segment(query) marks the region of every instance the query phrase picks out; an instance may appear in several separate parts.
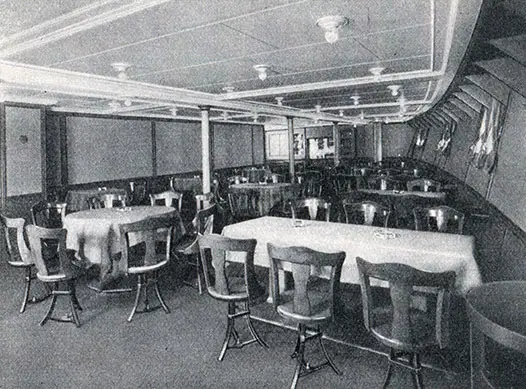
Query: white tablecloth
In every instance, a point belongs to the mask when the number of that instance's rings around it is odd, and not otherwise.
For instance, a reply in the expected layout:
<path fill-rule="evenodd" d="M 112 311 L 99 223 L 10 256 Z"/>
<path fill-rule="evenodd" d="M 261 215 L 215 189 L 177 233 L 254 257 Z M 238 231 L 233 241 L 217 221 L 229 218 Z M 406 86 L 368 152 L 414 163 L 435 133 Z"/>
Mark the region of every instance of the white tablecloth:
<path fill-rule="evenodd" d="M 177 211 L 173 207 L 153 206 L 138 206 L 136 207 L 128 207 L 124 209 L 118 208 L 106 208 L 81 211 L 67 215 L 64 222 L 64 226 L 67 230 L 67 237 L 66 244 L 67 248 L 77 250 L 77 256 L 92 263 L 101 265 L 101 272 L 103 277 L 111 267 L 111 259 L 112 255 L 120 252 L 120 225 L 138 221 L 149 217 L 173 213 L 177 215 Z M 185 231 L 181 220 L 179 230 L 176 236 L 182 235 Z M 124 271 L 126 269 L 113 269 L 113 274 L 119 271 Z"/>
<path fill-rule="evenodd" d="M 425 271 L 438 272 L 453 270 L 457 273 L 456 288 L 458 293 L 463 294 L 473 287 L 478 286 L 482 283 L 479 269 L 474 256 L 474 238 L 470 236 L 398 229 L 385 229 L 367 226 L 317 221 L 303 221 L 304 227 L 293 227 L 291 219 L 268 216 L 226 226 L 223 230 L 223 236 L 241 239 L 255 238 L 258 242 L 256 248 L 254 261 L 256 265 L 269 267 L 267 248 L 267 242 L 283 246 L 304 246 L 317 250 L 327 252 L 346 251 L 346 257 L 342 271 L 341 282 L 359 284 L 359 277 L 355 258 L 359 256 L 370 262 L 395 262 L 404 263 Z"/>

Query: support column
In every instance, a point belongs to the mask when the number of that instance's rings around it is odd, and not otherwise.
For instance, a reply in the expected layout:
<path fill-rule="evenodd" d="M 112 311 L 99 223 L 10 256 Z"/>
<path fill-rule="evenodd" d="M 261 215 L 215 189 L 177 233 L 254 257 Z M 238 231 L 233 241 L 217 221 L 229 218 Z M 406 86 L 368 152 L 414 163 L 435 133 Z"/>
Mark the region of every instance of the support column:
<path fill-rule="evenodd" d="M 290 182 L 294 184 L 295 174 L 294 150 L 294 137 L 293 118 L 291 117 L 287 117 L 288 136 L 289 154 L 289 170 Z"/>
<path fill-rule="evenodd" d="M 202 190 L 203 194 L 208 195 L 211 191 L 211 173 L 210 154 L 211 150 L 210 143 L 210 130 L 209 113 L 209 109 L 208 105 L 203 107 L 200 107 L 201 111 L 201 130 L 202 152 L 202 183 L 203 187 Z"/>
<path fill-rule="evenodd" d="M 334 152 L 334 166 L 339 166 L 340 162 L 340 142 L 341 144 L 340 137 L 340 130 L 337 122 L 333 122 L 333 130 Z"/>
<path fill-rule="evenodd" d="M 379 162 L 382 161 L 382 123 L 378 122 L 373 124 L 373 132 L 374 154 L 374 158 L 375 162 Z"/>

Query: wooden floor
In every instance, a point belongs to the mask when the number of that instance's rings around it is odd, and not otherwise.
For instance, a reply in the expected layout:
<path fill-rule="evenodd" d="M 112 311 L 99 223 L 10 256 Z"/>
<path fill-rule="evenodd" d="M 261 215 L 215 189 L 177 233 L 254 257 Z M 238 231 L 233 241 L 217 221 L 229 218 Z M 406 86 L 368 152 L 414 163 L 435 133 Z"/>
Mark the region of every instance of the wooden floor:
<path fill-rule="evenodd" d="M 254 308 L 254 315 L 260 318 L 255 326 L 271 348 L 267 351 L 254 344 L 243 349 L 229 351 L 222 363 L 217 358 L 224 334 L 226 306 L 179 283 L 180 268 L 173 267 L 163 275 L 162 288 L 172 313 L 166 314 L 161 310 L 136 316 L 131 324 L 126 321 L 133 302 L 133 294 L 98 294 L 87 288 L 86 280 L 81 278 L 78 293 L 83 309 L 80 329 L 69 323 L 48 322 L 43 328 L 37 324 L 45 314 L 49 301 L 29 306 L 24 314 L 18 313 L 21 290 L 22 273 L 2 262 L 0 266 L 2 309 L 0 313 L 0 354 L 2 365 L 0 379 L 0 388 L 288 388 L 293 373 L 294 362 L 290 357 L 295 341 L 295 334 L 274 314 L 270 305 L 266 303 Z M 343 374 L 337 377 L 330 369 L 325 369 L 300 380 L 299 388 L 380 388 L 386 368 L 385 350 L 364 332 L 357 303 L 356 287 L 345 290 L 346 302 L 346 316 L 326 331 L 329 339 L 324 342 Z M 469 388 L 469 379 L 463 355 L 436 356 L 425 359 L 424 380 L 427 388 Z M 391 388 L 411 388 L 410 373 L 396 368 Z M 321 355 L 315 346 L 308 354 L 314 360 Z M 450 371 L 442 370 L 446 362 L 455 361 Z M 43 291 L 38 286 L 34 292 Z"/>

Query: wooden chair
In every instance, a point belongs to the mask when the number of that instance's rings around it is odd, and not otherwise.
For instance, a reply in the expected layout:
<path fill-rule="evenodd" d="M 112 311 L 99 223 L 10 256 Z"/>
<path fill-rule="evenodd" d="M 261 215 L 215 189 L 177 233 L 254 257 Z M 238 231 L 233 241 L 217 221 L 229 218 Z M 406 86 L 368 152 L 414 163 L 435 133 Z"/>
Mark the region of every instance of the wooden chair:
<path fill-rule="evenodd" d="M 130 205 L 143 205 L 146 200 L 147 202 L 147 184 L 146 180 L 138 180 L 134 181 L 130 181 L 128 184 L 129 188 L 129 194 L 128 196 Z"/>
<path fill-rule="evenodd" d="M 123 261 L 127 275 L 137 275 L 137 287 L 134 305 L 127 321 L 131 322 L 135 313 L 140 313 L 149 312 L 160 307 L 167 313 L 171 312 L 163 299 L 157 281 L 157 275 L 158 271 L 167 265 L 170 259 L 171 247 L 174 226 L 176 222 L 173 217 L 152 217 L 135 222 L 120 225 L 121 243 L 121 261 Z M 150 307 L 148 296 L 148 287 L 153 284 L 156 296 L 161 306 Z M 144 310 L 140 311 L 137 310 L 141 297 L 144 290 Z M 161 252 L 157 252 L 157 243 L 159 240 L 161 234 L 164 247 Z M 137 243 L 144 243 L 144 250 L 137 250 Z M 141 242 L 135 240 L 139 234 Z"/>
<path fill-rule="evenodd" d="M 414 191 L 435 192 L 440 192 L 441 188 L 441 182 L 430 179 L 424 178 L 421 178 L 413 180 L 407 182 L 407 191 Z"/>
<path fill-rule="evenodd" d="M 104 203 L 101 201 L 100 196 L 96 195 L 95 196 L 91 196 L 86 199 L 88 209 L 99 209 L 104 207 Z"/>
<path fill-rule="evenodd" d="M 356 257 L 360 277 L 364 322 L 366 329 L 380 342 L 390 348 L 388 368 L 383 387 L 387 387 L 390 381 L 394 364 L 410 369 L 413 376 L 414 385 L 417 389 L 423 387 L 420 358 L 420 354 L 427 349 L 437 346 L 443 348 L 447 346 L 449 338 L 449 297 L 454 287 L 456 275 L 453 271 L 438 273 L 425 272 L 401 263 L 387 263 L 373 264 Z M 431 288 L 437 292 L 427 294 L 428 310 L 424 311 L 411 307 L 411 302 L 415 287 Z M 390 300 L 381 305 L 382 299 L 373 299 L 371 279 L 389 282 Z"/>
<path fill-rule="evenodd" d="M 80 305 L 76 296 L 76 281 L 83 271 L 82 267 L 74 257 L 75 252 L 66 249 L 66 229 L 60 228 L 47 228 L 34 225 L 27 225 L 26 229 L 29 245 L 37 271 L 37 277 L 41 282 L 51 285 L 51 289 L 52 300 L 49 308 L 44 318 L 40 323 L 42 327 L 48 320 L 52 320 L 62 322 L 72 322 L 79 328 L 80 322 L 77 310 L 82 310 Z M 70 314 L 65 317 L 60 317 L 52 316 L 58 296 L 68 296 L 70 305 Z M 48 251 L 49 247 L 56 247 L 56 255 L 49 255 Z M 53 245 L 48 244 L 50 241 L 54 241 Z"/>
<path fill-rule="evenodd" d="M 4 232 L 7 256 L 7 263 L 12 267 L 24 269 L 25 274 L 24 279 L 25 286 L 20 313 L 24 312 L 28 303 L 34 303 L 39 302 L 48 297 L 49 294 L 43 297 L 30 299 L 29 297 L 31 286 L 31 281 L 37 277 L 34 273 L 34 264 L 29 247 L 26 242 L 25 225 L 25 219 L 21 218 L 9 218 L 0 214 L 0 218 Z"/>
<path fill-rule="evenodd" d="M 322 195 L 323 187 L 323 179 L 320 172 L 315 173 L 307 171 L 301 175 L 301 193 L 302 197 L 318 197 Z"/>
<path fill-rule="evenodd" d="M 329 356 L 322 342 L 323 333 L 320 327 L 334 320 L 335 308 L 339 306 L 339 289 L 342 266 L 346 256 L 345 252 L 325 253 L 302 247 L 278 247 L 268 242 L 267 246 L 270 260 L 271 276 L 271 289 L 274 308 L 278 314 L 287 320 L 297 323 L 297 341 L 295 349 L 291 357 L 297 359 L 291 387 L 295 389 L 299 378 L 325 367 L 330 366 L 336 374 L 342 374 Z M 320 347 L 326 359 L 324 363 L 312 366 L 306 362 L 304 357 L 306 342 L 317 339 Z M 294 282 L 294 287 L 292 291 L 279 292 L 286 289 L 284 285 L 279 283 L 285 281 L 278 273 L 284 269 L 291 270 Z M 313 266 L 328 271 L 328 279 L 315 277 L 310 274 Z M 313 334 L 307 335 L 307 330 L 312 330 Z"/>
<path fill-rule="evenodd" d="M 238 222 L 251 219 L 260 216 L 258 209 L 259 193 L 255 190 L 245 190 L 241 191 L 235 190 L 228 191 L 229 208 L 235 223 Z"/>
<path fill-rule="evenodd" d="M 321 198 L 302 198 L 304 199 L 299 199 L 291 203 L 292 218 L 299 219 L 322 220 L 329 221 L 330 217 L 331 203 Z"/>
<path fill-rule="evenodd" d="M 228 349 L 241 348 L 255 342 L 265 348 L 269 348 L 258 334 L 252 323 L 250 313 L 250 307 L 257 303 L 264 302 L 267 297 L 266 291 L 257 281 L 254 265 L 254 252 L 257 243 L 255 239 L 233 239 L 214 234 L 199 236 L 199 245 L 207 290 L 212 298 L 228 303 L 227 326 L 225 337 L 218 360 L 222 361 Z M 228 254 L 244 255 L 242 276 L 238 276 L 227 270 L 229 261 Z M 235 319 L 244 317 L 251 335 L 249 339 L 242 342 L 235 328 Z"/>
<path fill-rule="evenodd" d="M 465 215 L 451 207 L 444 205 L 426 208 L 417 208 L 413 209 L 413 213 L 415 222 L 415 229 L 421 231 L 430 231 L 450 233 L 462 234 Z"/>
<path fill-rule="evenodd" d="M 168 190 L 163 192 L 155 194 L 149 194 L 151 206 L 159 205 L 175 207 L 181 214 L 183 197 L 183 193 L 179 192 L 176 192 L 172 190 Z"/>
<path fill-rule="evenodd" d="M 186 264 L 195 268 L 196 273 L 197 287 L 200 295 L 203 293 L 202 269 L 198 241 L 198 237 L 204 235 L 208 235 L 213 232 L 214 220 L 214 216 L 216 212 L 216 205 L 209 206 L 211 207 L 198 210 L 193 222 L 193 230 L 189 231 L 181 240 L 174 245 L 173 253 L 178 259 L 186 258 Z M 185 280 L 184 283 L 191 286 L 194 286 L 193 282 Z"/>
<path fill-rule="evenodd" d="M 126 207 L 127 203 L 126 195 L 106 193 L 100 196 L 100 200 L 102 203 L 104 208 L 122 207 Z"/>
<path fill-rule="evenodd" d="M 55 202 L 40 201 L 31 207 L 31 215 L 33 224 L 41 227 L 50 228 L 62 228 L 64 220 L 67 210 L 67 203 Z"/>
<path fill-rule="evenodd" d="M 389 208 L 376 202 L 370 201 L 364 201 L 360 202 L 352 202 L 350 203 L 344 202 L 343 207 L 347 223 L 354 224 L 359 224 L 373 226 L 381 226 L 387 228 L 389 222 L 390 210 Z"/>

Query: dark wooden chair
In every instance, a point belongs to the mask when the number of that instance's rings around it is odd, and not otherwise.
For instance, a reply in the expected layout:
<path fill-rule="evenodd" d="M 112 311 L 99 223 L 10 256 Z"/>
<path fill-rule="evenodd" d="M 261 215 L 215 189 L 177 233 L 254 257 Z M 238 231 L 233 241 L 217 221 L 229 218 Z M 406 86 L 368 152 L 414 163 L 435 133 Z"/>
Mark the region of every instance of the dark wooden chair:
<path fill-rule="evenodd" d="M 172 251 L 175 257 L 181 260 L 185 259 L 185 264 L 195 268 L 196 274 L 197 287 L 200 295 L 203 293 L 202 268 L 198 241 L 198 237 L 204 235 L 208 235 L 213 232 L 214 220 L 214 216 L 216 212 L 216 205 L 209 206 L 211 207 L 198 210 L 192 224 L 192 230 L 189 230 L 181 240 L 175 243 Z M 184 283 L 191 286 L 194 286 L 193 281 L 185 280 Z"/>
<path fill-rule="evenodd" d="M 7 263 L 14 268 L 24 269 L 24 281 L 25 286 L 20 313 L 24 312 L 28 303 L 34 303 L 42 301 L 44 298 L 49 297 L 49 293 L 45 296 L 37 298 L 29 298 L 32 280 L 36 278 L 34 271 L 34 264 L 29 247 L 26 241 L 25 228 L 25 219 L 21 218 L 9 218 L 3 215 L 0 215 L 5 241 L 7 256 Z"/>
<path fill-rule="evenodd" d="M 450 233 L 462 234 L 465 215 L 451 207 L 444 205 L 426 208 L 417 208 L 413 209 L 413 213 L 415 222 L 415 229 L 421 231 L 430 231 Z"/>
<path fill-rule="evenodd" d="M 407 181 L 407 191 L 414 191 L 435 192 L 440 192 L 441 188 L 441 182 L 430 179 L 424 178 L 418 178 L 418 179 Z"/>
<path fill-rule="evenodd" d="M 345 252 L 325 253 L 302 247 L 278 247 L 268 242 L 267 246 L 270 260 L 271 276 L 271 288 L 274 307 L 277 313 L 285 319 L 297 324 L 297 341 L 295 349 L 291 357 L 296 359 L 296 366 L 290 388 L 296 388 L 299 378 L 325 367 L 330 366 L 336 374 L 342 374 L 328 354 L 322 342 L 323 333 L 321 327 L 334 320 L 335 308 L 339 306 L 340 277 L 343 263 L 345 259 Z M 305 352 L 306 342 L 317 339 L 321 349 L 326 359 L 324 363 L 312 366 L 305 361 Z M 293 291 L 286 290 L 286 286 L 279 283 L 286 280 L 278 274 L 284 269 L 291 271 L 294 283 Z M 311 268 L 314 266 L 319 268 L 323 267 L 328 273 L 328 279 L 311 276 Z M 313 334 L 307 334 L 307 330 L 312 330 Z"/>
<path fill-rule="evenodd" d="M 176 208 L 180 214 L 182 209 L 183 193 L 171 190 L 167 190 L 159 193 L 149 195 L 150 199 L 150 204 L 153 206 L 167 206 Z"/>
<path fill-rule="evenodd" d="M 51 286 L 51 290 L 52 300 L 49 309 L 40 325 L 44 325 L 48 320 L 52 320 L 62 322 L 73 322 L 77 327 L 81 326 L 77 310 L 82 310 L 76 296 L 76 285 L 77 279 L 83 274 L 83 269 L 81 265 L 74 257 L 75 252 L 66 249 L 66 229 L 60 228 L 47 228 L 34 225 L 27 225 L 26 229 L 29 245 L 37 271 L 37 278 L 42 282 Z M 70 305 L 70 314 L 65 317 L 60 317 L 52 316 L 58 296 L 68 296 Z M 49 255 L 49 247 L 56 247 L 56 255 Z M 49 244 L 52 240 L 53 244 Z"/>
<path fill-rule="evenodd" d="M 314 171 L 306 171 L 302 173 L 298 174 L 297 179 L 301 186 L 301 196 L 306 198 L 313 197 L 320 197 L 322 194 L 324 183 L 322 173 L 318 171 Z"/>
<path fill-rule="evenodd" d="M 121 259 L 128 275 L 137 275 L 137 287 L 134 305 L 130 314 L 127 320 L 131 322 L 135 313 L 149 312 L 160 307 L 168 314 L 170 311 L 163 298 L 160 291 L 157 280 L 157 273 L 170 262 L 171 246 L 174 227 L 176 220 L 172 217 L 152 217 L 135 222 L 120 225 L 121 243 Z M 150 307 L 148 296 L 148 287 L 153 284 L 156 296 L 161 306 Z M 141 296 L 144 290 L 144 310 L 137 311 Z M 157 242 L 162 242 L 164 247 L 159 251 Z M 135 241 L 138 234 L 140 237 L 140 242 Z M 144 248 L 140 246 L 144 243 Z"/>
<path fill-rule="evenodd" d="M 144 205 L 145 201 L 147 201 L 148 196 L 147 195 L 147 184 L 146 180 L 140 179 L 142 180 L 131 181 L 128 183 L 129 189 L 128 196 L 129 204 L 134 206 L 139 205 Z"/>
<path fill-rule="evenodd" d="M 31 207 L 31 211 L 32 223 L 37 226 L 48 228 L 62 228 L 64 219 L 66 215 L 67 211 L 67 204 L 65 203 L 57 202 L 39 201 Z"/>
<path fill-rule="evenodd" d="M 295 201 L 291 203 L 291 207 L 292 217 L 296 219 L 300 219 L 321 220 L 329 221 L 330 217 L 331 203 L 321 198 L 303 198 Z"/>
<path fill-rule="evenodd" d="M 456 273 L 451 271 L 439 273 L 432 273 L 419 270 L 404 264 L 396 263 L 387 263 L 373 264 L 356 257 L 360 277 L 364 322 L 366 329 L 380 342 L 390 348 L 388 368 L 383 387 L 385 388 L 389 385 L 394 365 L 402 366 L 410 370 L 413 376 L 413 381 L 416 388 L 423 388 L 420 354 L 427 349 L 435 347 L 445 348 L 448 344 L 449 338 L 449 299 L 455 283 Z M 411 307 L 412 296 L 416 293 L 421 295 L 422 291 L 415 291 L 415 287 L 429 288 L 435 292 L 427 294 L 428 311 L 424 311 Z M 370 280 L 380 280 L 389 282 L 390 299 L 374 299 Z"/>
<path fill-rule="evenodd" d="M 127 200 L 126 195 L 120 194 L 115 194 L 107 193 L 100 196 L 100 200 L 102 203 L 104 208 L 122 207 L 126 207 L 127 203 Z"/>
<path fill-rule="evenodd" d="M 204 275 L 207 290 L 210 296 L 217 300 L 228 303 L 227 326 L 225 337 L 218 360 L 222 361 L 228 349 L 241 348 L 255 342 L 265 348 L 269 348 L 258 334 L 252 323 L 250 313 L 250 306 L 266 301 L 267 295 L 265 290 L 259 283 L 256 276 L 254 265 L 254 252 L 257 243 L 255 239 L 233 239 L 214 234 L 198 236 Z M 238 275 L 234 272 L 229 271 L 228 266 L 229 261 L 228 254 L 244 255 L 242 275 Z M 242 342 L 235 328 L 235 319 L 244 317 L 251 335 L 249 339 Z"/>
<path fill-rule="evenodd" d="M 347 223 L 374 226 L 388 227 L 390 212 L 389 208 L 376 202 L 370 201 L 364 201 L 360 202 L 344 202 L 343 207 Z"/>
<path fill-rule="evenodd" d="M 95 196 L 91 196 L 86 199 L 88 209 L 99 209 L 104 207 L 104 205 L 100 198 L 100 196 L 96 195 Z"/>
<path fill-rule="evenodd" d="M 229 208 L 233 218 L 234 222 L 238 222 L 255 218 L 259 216 L 258 206 L 259 196 L 257 191 L 253 190 L 244 190 L 240 191 L 236 190 L 232 190 L 228 192 L 228 196 Z"/>

